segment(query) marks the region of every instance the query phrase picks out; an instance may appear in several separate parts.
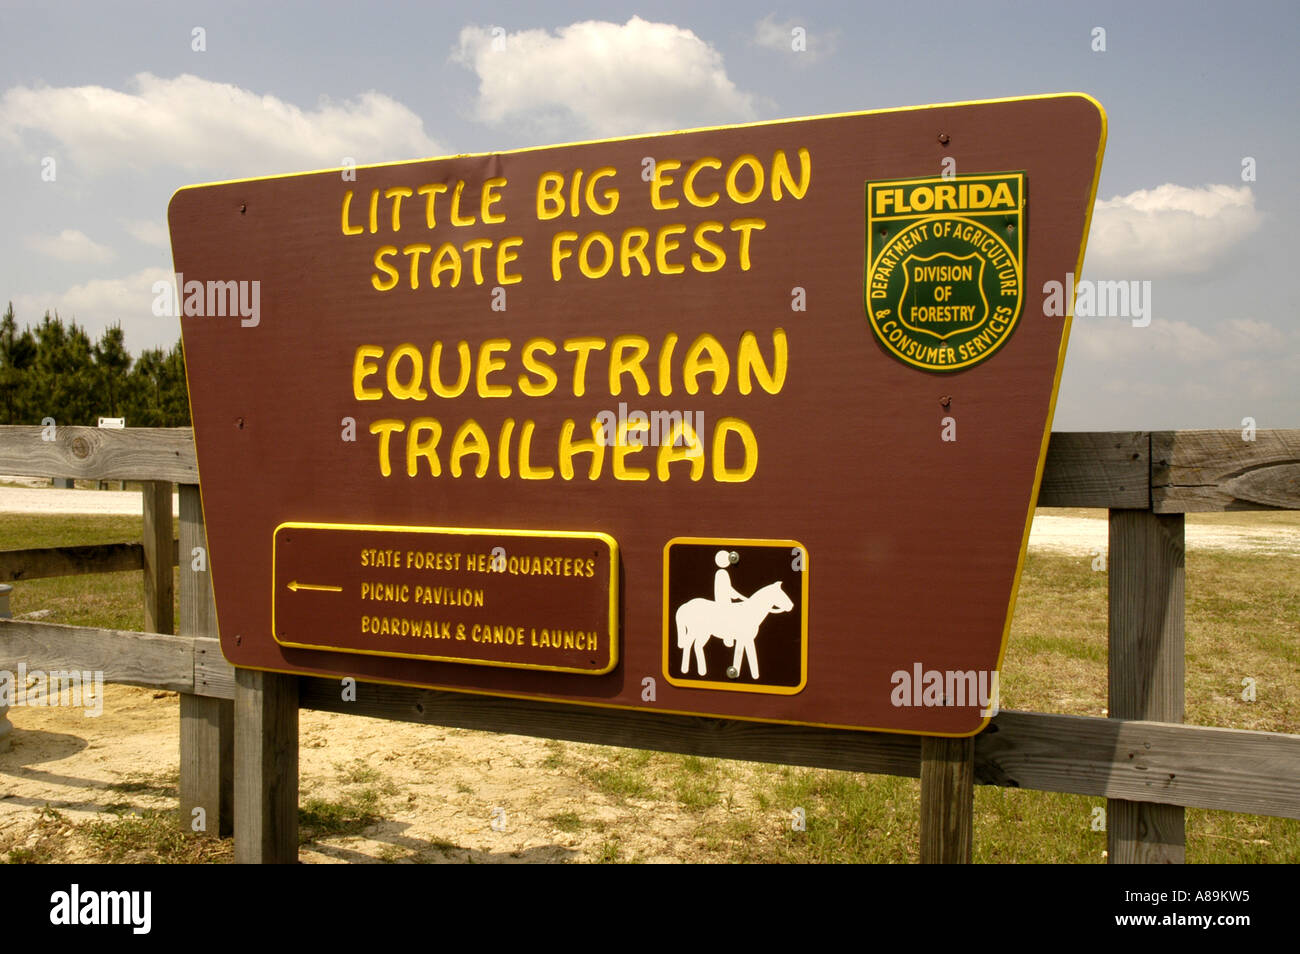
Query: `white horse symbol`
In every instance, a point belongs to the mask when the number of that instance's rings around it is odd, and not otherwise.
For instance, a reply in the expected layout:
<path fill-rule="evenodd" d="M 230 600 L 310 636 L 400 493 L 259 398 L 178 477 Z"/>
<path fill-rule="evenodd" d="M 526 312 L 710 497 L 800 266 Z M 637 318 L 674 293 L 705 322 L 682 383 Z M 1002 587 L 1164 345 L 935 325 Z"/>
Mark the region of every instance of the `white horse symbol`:
<path fill-rule="evenodd" d="M 712 636 L 722 639 L 729 645 L 733 639 L 735 644 L 733 668 L 738 678 L 744 660 L 748 660 L 752 677 L 758 679 L 759 673 L 755 642 L 759 627 L 768 614 L 787 612 L 793 609 L 793 602 L 783 590 L 781 582 L 777 581 L 758 590 L 746 600 L 725 605 L 702 597 L 692 599 L 680 606 L 675 613 L 678 648 L 682 650 L 681 673 L 689 673 L 690 652 L 694 650 L 699 676 L 707 675 L 704 646 Z"/>

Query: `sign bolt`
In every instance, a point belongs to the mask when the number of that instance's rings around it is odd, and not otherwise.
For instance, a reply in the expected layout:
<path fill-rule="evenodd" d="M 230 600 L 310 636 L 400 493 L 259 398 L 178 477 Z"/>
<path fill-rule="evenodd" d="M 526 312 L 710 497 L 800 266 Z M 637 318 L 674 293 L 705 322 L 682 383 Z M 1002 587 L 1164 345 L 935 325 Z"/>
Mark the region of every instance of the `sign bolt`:
<path fill-rule="evenodd" d="M 942 407 L 946 409 L 950 407 L 952 400 L 951 396 L 945 395 L 940 397 L 939 401 Z"/>
<path fill-rule="evenodd" d="M 942 144 L 946 145 L 950 142 L 950 138 L 948 134 L 941 132 L 938 136 L 938 141 Z"/>
<path fill-rule="evenodd" d="M 734 666 L 729 666 L 726 671 L 726 674 L 729 679 L 734 679 L 738 678 L 739 674 L 738 669 Z"/>
<path fill-rule="evenodd" d="M 730 551 L 728 555 L 729 564 L 734 565 L 738 564 L 740 558 L 738 553 L 735 551 Z"/>

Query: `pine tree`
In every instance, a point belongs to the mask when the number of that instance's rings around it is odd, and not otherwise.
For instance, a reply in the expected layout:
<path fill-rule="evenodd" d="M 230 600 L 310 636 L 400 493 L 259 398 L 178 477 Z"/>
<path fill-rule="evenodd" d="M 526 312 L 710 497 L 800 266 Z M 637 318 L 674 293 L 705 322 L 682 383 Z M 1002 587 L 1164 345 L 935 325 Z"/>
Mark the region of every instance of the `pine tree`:
<path fill-rule="evenodd" d="M 18 334 L 12 302 L 10 302 L 0 322 L 0 422 L 7 424 L 36 423 L 31 420 L 30 397 L 30 370 L 36 358 L 36 342 L 28 328 Z"/>
<path fill-rule="evenodd" d="M 123 417 L 128 375 L 132 360 L 124 345 L 124 334 L 119 323 L 105 329 L 94 349 L 94 360 L 96 376 L 96 390 L 100 408 L 99 415 L 110 417 Z M 128 420 L 129 425 L 134 423 Z"/>

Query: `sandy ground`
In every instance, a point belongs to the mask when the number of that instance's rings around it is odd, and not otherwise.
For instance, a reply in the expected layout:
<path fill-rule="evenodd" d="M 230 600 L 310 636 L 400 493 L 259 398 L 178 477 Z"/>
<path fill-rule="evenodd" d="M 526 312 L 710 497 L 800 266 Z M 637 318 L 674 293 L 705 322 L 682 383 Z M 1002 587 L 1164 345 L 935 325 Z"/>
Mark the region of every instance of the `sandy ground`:
<path fill-rule="evenodd" d="M 708 857 L 698 836 L 702 815 L 679 810 L 671 801 L 625 798 L 596 791 L 582 777 L 583 766 L 597 766 L 600 749 L 514 736 L 398 724 L 358 717 L 303 711 L 300 724 L 300 805 L 306 807 L 312 799 L 345 800 L 367 790 L 380 794 L 377 810 L 383 819 L 360 834 L 326 836 L 303 848 L 299 859 L 307 864 L 389 861 L 475 863 L 583 862 L 607 859 L 614 844 L 620 858 L 657 862 L 697 861 Z M 178 755 L 179 701 L 176 693 L 107 685 L 102 716 L 91 717 L 74 708 L 12 708 L 13 749 L 0 755 L 0 857 L 13 847 L 35 848 L 42 836 L 38 814 L 48 805 L 73 824 L 105 818 L 104 811 L 175 810 Z M 99 861 L 92 846 L 70 838 L 75 851 L 68 861 Z M 788 823 L 785 811 L 770 811 L 773 835 Z M 741 806 L 718 806 L 704 811 L 720 818 Z"/>
<path fill-rule="evenodd" d="M 1185 527 L 1186 546 L 1190 549 L 1213 549 L 1265 553 L 1300 554 L 1300 527 L 1251 523 L 1248 513 L 1239 525 L 1198 525 L 1191 517 Z M 1044 513 L 1036 514 L 1031 528 L 1030 547 L 1059 553 L 1092 554 L 1106 550 L 1108 545 L 1108 522 L 1103 511 L 1095 517 L 1055 516 Z"/>
<path fill-rule="evenodd" d="M 369 794 L 383 820 L 354 835 L 329 836 L 302 850 L 302 861 L 317 863 L 389 861 L 466 862 L 539 862 L 592 861 L 609 858 L 615 844 L 619 857 L 653 861 L 699 861 L 710 857 L 700 837 L 701 813 L 676 810 L 672 800 L 644 800 L 604 794 L 583 777 L 583 769 L 600 765 L 601 752 L 591 747 L 518 737 L 392 723 L 305 710 L 301 714 L 300 805 L 317 798 L 337 802 Z M 107 685 L 102 716 L 89 718 L 78 708 L 16 707 L 10 710 L 13 749 L 0 755 L 0 856 L 13 847 L 34 847 L 41 839 L 40 812 L 47 804 L 75 823 L 104 817 L 105 810 L 175 809 L 180 701 L 175 693 Z M 140 513 L 138 493 L 0 487 L 0 513 Z M 1249 516 L 1234 525 L 1187 525 L 1188 547 L 1300 554 L 1300 526 L 1249 523 Z M 1088 515 L 1036 515 L 1030 547 L 1063 553 L 1090 554 L 1106 549 L 1108 525 L 1103 511 Z M 69 860 L 98 860 L 84 839 L 69 839 L 76 853 Z M 728 812 L 759 810 L 734 803 L 706 808 L 721 823 Z M 772 832 L 786 824 L 783 811 L 772 810 Z M 747 766 L 732 764 L 727 771 L 745 773 Z"/>

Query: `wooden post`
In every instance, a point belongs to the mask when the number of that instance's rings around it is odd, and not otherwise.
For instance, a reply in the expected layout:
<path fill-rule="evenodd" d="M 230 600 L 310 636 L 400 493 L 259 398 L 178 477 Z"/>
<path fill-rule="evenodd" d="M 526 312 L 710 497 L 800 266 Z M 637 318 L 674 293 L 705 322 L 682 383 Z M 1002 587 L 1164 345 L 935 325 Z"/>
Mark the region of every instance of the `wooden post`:
<path fill-rule="evenodd" d="M 1111 510 L 1109 521 L 1109 717 L 1177 723 L 1184 721 L 1184 514 L 1157 514 L 1144 510 Z M 1109 799 L 1107 805 L 1108 857 L 1109 863 L 1183 863 L 1185 859 L 1184 808 L 1177 806 Z"/>
<path fill-rule="evenodd" d="M 233 832 L 233 700 L 182 693 L 180 697 L 180 802 L 182 827 L 214 832 L 226 838 Z M 198 485 L 179 485 L 180 506 L 179 575 L 180 605 L 179 631 L 181 635 L 217 636 L 218 632 L 200 495 Z"/>
<path fill-rule="evenodd" d="M 145 619 L 145 631 L 170 634 L 174 632 L 172 557 L 174 553 L 172 507 L 172 486 L 171 482 L 145 481 L 142 485 L 143 507 L 143 524 Z"/>
<path fill-rule="evenodd" d="M 922 738 L 921 750 L 920 863 L 925 864 L 972 863 L 972 848 L 974 764 L 974 738 L 927 737 Z"/>
<path fill-rule="evenodd" d="M 298 682 L 296 676 L 237 668 L 234 707 L 235 748 L 234 827 L 235 863 L 295 863 L 298 855 Z"/>
<path fill-rule="evenodd" d="M 12 744 L 11 734 L 13 726 L 7 717 L 8 706 L 0 702 L 0 753 L 9 751 Z M 11 617 L 9 602 L 12 585 L 8 584 L 0 584 L 0 619 L 7 619 Z"/>

